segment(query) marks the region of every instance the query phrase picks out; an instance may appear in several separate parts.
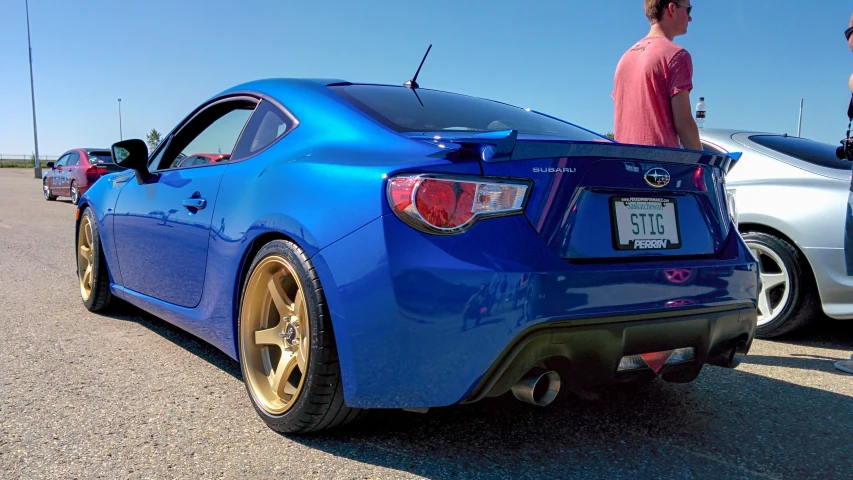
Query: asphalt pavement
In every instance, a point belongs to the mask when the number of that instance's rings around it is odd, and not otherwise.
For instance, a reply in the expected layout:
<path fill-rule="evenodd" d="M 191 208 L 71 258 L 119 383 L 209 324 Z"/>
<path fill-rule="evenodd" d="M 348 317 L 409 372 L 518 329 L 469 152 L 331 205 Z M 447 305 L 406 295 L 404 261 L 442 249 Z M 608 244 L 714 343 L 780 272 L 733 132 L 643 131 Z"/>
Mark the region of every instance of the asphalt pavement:
<path fill-rule="evenodd" d="M 469 405 L 432 409 L 427 414 L 375 410 L 350 428 L 330 434 L 288 437 L 269 431 L 251 408 L 237 363 L 214 348 L 159 319 L 138 310 L 107 316 L 89 313 L 82 304 L 75 271 L 74 206 L 65 198 L 47 203 L 31 169 L 0 169 L 0 441 L 0 478 L 342 478 L 346 479 L 459 478 L 621 478 L 712 479 L 853 478 L 853 376 L 836 371 L 832 364 L 853 354 L 853 322 L 819 321 L 805 331 L 782 341 L 756 341 L 745 363 L 734 371 L 707 365 L 697 381 L 684 386 L 657 381 L 639 390 L 624 390 L 604 400 L 582 401 L 564 395 L 548 408 L 535 408 L 506 396 Z"/>

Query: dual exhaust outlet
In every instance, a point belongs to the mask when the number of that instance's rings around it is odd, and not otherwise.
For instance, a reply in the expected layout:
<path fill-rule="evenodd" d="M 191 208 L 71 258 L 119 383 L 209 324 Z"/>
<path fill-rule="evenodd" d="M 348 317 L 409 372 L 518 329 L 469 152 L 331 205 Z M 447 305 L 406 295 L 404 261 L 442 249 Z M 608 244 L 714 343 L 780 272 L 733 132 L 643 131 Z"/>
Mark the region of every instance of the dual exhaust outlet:
<path fill-rule="evenodd" d="M 556 398 L 561 386 L 561 378 L 555 371 L 533 368 L 511 387 L 512 392 L 516 399 L 534 405 L 543 407 L 552 403 Z M 736 344 L 722 356 L 712 359 L 709 363 L 722 367 L 734 369 L 742 362 L 745 356 L 746 342 L 741 341 Z"/>

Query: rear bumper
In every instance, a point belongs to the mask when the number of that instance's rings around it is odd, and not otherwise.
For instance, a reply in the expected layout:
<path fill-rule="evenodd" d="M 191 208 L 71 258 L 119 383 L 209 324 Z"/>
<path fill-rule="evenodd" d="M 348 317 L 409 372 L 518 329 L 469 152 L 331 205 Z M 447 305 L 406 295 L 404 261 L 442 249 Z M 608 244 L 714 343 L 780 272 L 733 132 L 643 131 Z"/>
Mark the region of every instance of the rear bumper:
<path fill-rule="evenodd" d="M 502 354 L 466 400 L 470 402 L 505 393 L 528 371 L 542 361 L 551 369 L 560 370 L 564 386 L 582 396 L 593 396 L 599 391 L 615 383 L 631 381 L 643 376 L 652 376 L 656 373 L 649 369 L 617 372 L 622 356 L 692 347 L 696 355 L 693 362 L 664 366 L 658 373 L 664 376 L 671 372 L 708 363 L 720 364 L 726 362 L 732 349 L 737 347 L 739 355 L 749 352 L 754 335 L 757 319 L 755 306 L 745 305 L 740 308 L 713 308 L 687 312 L 647 314 L 629 317 L 613 317 L 567 322 L 557 322 L 532 328 L 520 335 Z"/>
<path fill-rule="evenodd" d="M 490 393 L 481 386 L 492 379 L 507 353 L 532 333 L 543 329 L 553 336 L 572 326 L 571 335 L 604 343 L 602 357 L 592 356 L 596 372 L 605 372 L 594 383 L 610 379 L 615 371 L 612 359 L 627 349 L 661 345 L 694 346 L 706 358 L 719 347 L 745 333 L 750 342 L 755 320 L 740 321 L 740 309 L 755 309 L 758 280 L 756 263 L 738 235 L 732 235 L 720 254 L 708 258 L 589 264 L 573 264 L 558 257 L 541 239 L 523 216 L 483 220 L 461 235 L 439 236 L 420 233 L 390 214 L 377 219 L 311 257 L 321 282 L 332 319 L 347 405 L 368 408 L 425 408 L 455 404 Z M 630 328 L 638 322 L 664 322 L 666 327 Z M 697 321 L 694 315 L 720 314 Z M 562 342 L 580 347 L 573 339 Z"/>

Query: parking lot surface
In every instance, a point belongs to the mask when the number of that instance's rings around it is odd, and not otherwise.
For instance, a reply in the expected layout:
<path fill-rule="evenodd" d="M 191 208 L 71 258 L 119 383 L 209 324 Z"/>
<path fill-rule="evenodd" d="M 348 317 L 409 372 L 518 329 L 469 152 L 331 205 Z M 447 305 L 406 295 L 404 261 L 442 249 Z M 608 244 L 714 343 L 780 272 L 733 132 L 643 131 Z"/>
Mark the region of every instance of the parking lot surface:
<path fill-rule="evenodd" d="M 0 272 L 3 278 L 0 300 L 0 478 L 391 478 L 717 478 L 852 478 L 853 467 L 853 376 L 836 371 L 832 364 L 853 354 L 853 322 L 820 321 L 800 334 L 782 341 L 756 341 L 745 363 L 733 371 L 707 365 L 696 382 L 682 386 L 658 381 L 641 389 L 621 391 L 605 400 L 583 401 L 564 395 L 550 407 L 537 409 L 506 396 L 469 405 L 429 410 L 428 414 L 375 410 L 350 428 L 325 435 L 286 437 L 267 429 L 251 408 L 237 363 L 209 345 L 148 314 L 128 309 L 124 314 L 106 316 L 89 313 L 82 304 L 75 270 L 74 207 L 65 199 L 46 203 L 31 169 L 0 169 Z"/>

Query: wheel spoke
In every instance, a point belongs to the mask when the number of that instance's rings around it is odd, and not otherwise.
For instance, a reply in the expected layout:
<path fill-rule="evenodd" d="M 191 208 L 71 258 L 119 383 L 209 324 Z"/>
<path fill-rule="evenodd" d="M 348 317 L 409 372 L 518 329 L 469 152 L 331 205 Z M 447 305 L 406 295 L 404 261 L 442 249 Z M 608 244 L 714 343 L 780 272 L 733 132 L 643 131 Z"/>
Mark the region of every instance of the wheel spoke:
<path fill-rule="evenodd" d="M 304 304 L 304 297 L 297 292 L 296 299 L 291 308 L 292 310 L 292 315 L 298 316 L 298 323 L 302 332 L 307 332 L 307 316 L 303 314 Z"/>
<path fill-rule="evenodd" d="M 84 260 L 86 260 L 87 263 L 91 263 L 91 256 L 89 248 L 87 246 L 81 245 L 79 249 L 79 257 Z"/>
<path fill-rule="evenodd" d="M 304 375 L 307 371 L 307 353 L 309 349 L 308 343 L 301 343 L 297 347 L 295 354 L 297 365 L 301 374 Z"/>
<path fill-rule="evenodd" d="M 761 274 L 761 278 L 763 286 L 765 292 L 779 285 L 787 282 L 786 274 L 782 273 L 775 273 L 773 274 Z"/>
<path fill-rule="evenodd" d="M 289 316 L 293 313 L 292 303 L 283 288 L 280 281 L 283 275 L 273 275 L 268 282 L 268 288 L 280 317 Z"/>
<path fill-rule="evenodd" d="M 772 311 L 770 307 L 768 295 L 767 290 L 763 289 L 760 293 L 758 298 L 759 302 L 759 309 L 762 315 L 768 317 L 772 315 Z"/>
<path fill-rule="evenodd" d="M 89 246 L 93 245 L 93 235 L 91 223 L 87 222 L 85 230 L 85 234 L 86 238 L 87 246 Z"/>
<path fill-rule="evenodd" d="M 281 331 L 281 321 L 275 327 L 255 332 L 255 341 L 256 345 L 273 345 L 281 347 L 282 343 L 282 339 L 280 335 Z"/>
<path fill-rule="evenodd" d="M 83 281 L 84 286 L 91 288 L 92 272 L 92 267 L 93 266 L 89 265 L 84 272 Z"/>
<path fill-rule="evenodd" d="M 297 365 L 296 359 L 294 355 L 285 355 L 283 354 L 277 366 L 276 366 L 272 380 L 272 386 L 273 390 L 279 397 L 283 397 L 285 395 L 292 395 L 295 391 L 292 385 L 289 385 L 288 380 Z"/>

